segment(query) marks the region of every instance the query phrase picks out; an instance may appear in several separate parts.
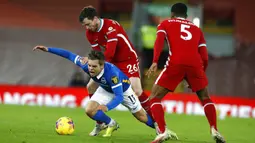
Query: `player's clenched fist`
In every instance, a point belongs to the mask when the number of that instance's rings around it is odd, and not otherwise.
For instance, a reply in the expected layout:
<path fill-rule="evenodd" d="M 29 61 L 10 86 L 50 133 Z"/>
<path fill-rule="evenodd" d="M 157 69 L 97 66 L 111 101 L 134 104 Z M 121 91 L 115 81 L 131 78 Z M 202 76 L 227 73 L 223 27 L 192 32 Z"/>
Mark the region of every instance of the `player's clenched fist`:
<path fill-rule="evenodd" d="M 48 52 L 48 47 L 39 45 L 38 45 L 34 47 L 33 50 L 34 51 L 38 49 L 39 50 L 41 50 L 45 52 Z"/>

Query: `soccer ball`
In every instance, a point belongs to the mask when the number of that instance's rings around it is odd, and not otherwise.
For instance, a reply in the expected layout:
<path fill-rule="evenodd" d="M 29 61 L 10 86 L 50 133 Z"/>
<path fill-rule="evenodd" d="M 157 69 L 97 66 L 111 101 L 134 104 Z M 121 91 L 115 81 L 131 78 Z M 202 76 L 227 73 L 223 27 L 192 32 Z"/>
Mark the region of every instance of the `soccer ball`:
<path fill-rule="evenodd" d="M 63 117 L 59 118 L 56 122 L 56 127 L 55 125 L 56 132 L 60 135 L 69 135 L 73 133 L 74 131 L 74 123 L 72 119 L 68 117 Z"/>

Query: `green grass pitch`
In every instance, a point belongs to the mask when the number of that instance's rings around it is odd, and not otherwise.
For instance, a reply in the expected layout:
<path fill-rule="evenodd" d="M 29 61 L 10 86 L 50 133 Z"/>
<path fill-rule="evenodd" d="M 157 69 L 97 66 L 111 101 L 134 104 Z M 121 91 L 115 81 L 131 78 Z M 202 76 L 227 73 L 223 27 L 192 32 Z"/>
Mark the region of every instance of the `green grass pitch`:
<path fill-rule="evenodd" d="M 83 109 L 79 108 L 74 109 L 66 108 L 60 108 L 28 106 L 4 105 L 0 104 L 0 143 L 148 143 L 154 139 L 156 133 L 152 129 L 139 122 L 128 112 L 111 111 L 107 114 L 117 120 L 120 125 L 120 129 L 114 133 L 111 138 L 103 138 L 102 136 L 94 137 L 87 136 L 94 126 L 94 122 L 85 115 Z M 166 120 L 169 128 L 176 132 L 179 137 L 180 141 L 166 141 L 173 143 L 214 143 L 210 135 L 207 121 L 205 117 L 201 116 L 191 116 L 171 114 L 173 115 L 166 114 Z M 225 120 L 221 120 L 218 122 L 219 128 L 221 132 L 229 143 L 255 143 L 255 119 L 226 118 Z M 74 120 L 75 126 L 75 130 L 74 134 L 67 136 L 60 136 L 55 131 L 55 121 L 62 116 L 69 116 Z"/>

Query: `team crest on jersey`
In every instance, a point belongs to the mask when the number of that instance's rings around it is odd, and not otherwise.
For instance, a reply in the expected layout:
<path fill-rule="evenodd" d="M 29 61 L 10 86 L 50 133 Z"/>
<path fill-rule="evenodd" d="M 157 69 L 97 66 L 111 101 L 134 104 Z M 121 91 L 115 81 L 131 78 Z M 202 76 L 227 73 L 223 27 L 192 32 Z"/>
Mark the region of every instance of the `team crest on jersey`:
<path fill-rule="evenodd" d="M 113 76 L 111 79 L 112 83 L 116 84 L 120 81 L 119 80 L 117 76 Z"/>
<path fill-rule="evenodd" d="M 103 76 L 101 79 L 101 82 L 104 84 L 106 84 L 106 80 Z"/>
<path fill-rule="evenodd" d="M 109 27 L 108 29 L 109 31 L 113 30 L 113 27 Z"/>

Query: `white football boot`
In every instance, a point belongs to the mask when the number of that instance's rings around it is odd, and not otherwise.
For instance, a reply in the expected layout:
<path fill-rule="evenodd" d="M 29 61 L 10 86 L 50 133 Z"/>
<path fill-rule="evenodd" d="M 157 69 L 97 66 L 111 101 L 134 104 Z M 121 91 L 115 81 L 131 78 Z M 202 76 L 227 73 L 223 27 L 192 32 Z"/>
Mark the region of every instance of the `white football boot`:
<path fill-rule="evenodd" d="M 224 136 L 220 136 L 222 135 L 216 130 L 214 130 L 216 129 L 212 127 L 211 130 L 211 134 L 213 138 L 216 142 L 217 143 L 226 143 L 226 142 L 223 137 Z"/>
<path fill-rule="evenodd" d="M 166 129 L 164 133 L 158 134 L 154 140 L 155 141 L 150 142 L 153 143 L 161 143 L 170 139 L 178 140 L 178 138 L 176 134 L 177 133 L 175 133 L 172 131 L 168 129 Z"/>
<path fill-rule="evenodd" d="M 96 123 L 96 125 L 92 131 L 91 131 L 89 135 L 91 136 L 95 136 L 99 135 L 99 134 L 101 131 L 106 129 L 107 127 L 108 126 L 104 123 L 100 124 Z"/>

